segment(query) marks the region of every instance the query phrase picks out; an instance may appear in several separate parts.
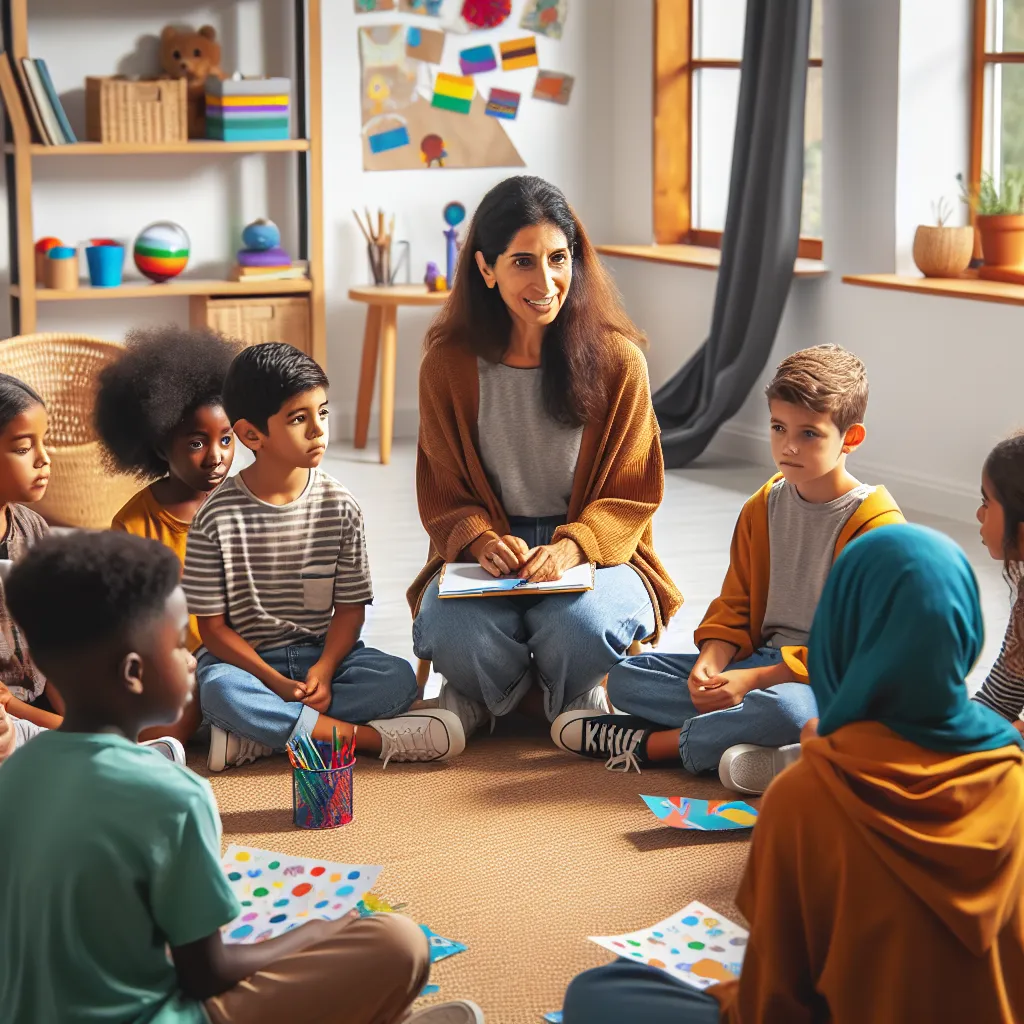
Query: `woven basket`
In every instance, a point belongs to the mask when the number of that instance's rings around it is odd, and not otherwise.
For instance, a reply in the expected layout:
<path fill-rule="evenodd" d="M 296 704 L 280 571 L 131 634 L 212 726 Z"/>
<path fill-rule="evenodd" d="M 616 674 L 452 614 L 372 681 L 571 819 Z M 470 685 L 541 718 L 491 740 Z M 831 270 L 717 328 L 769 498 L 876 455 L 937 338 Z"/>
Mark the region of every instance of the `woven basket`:
<path fill-rule="evenodd" d="M 86 106 L 87 138 L 92 141 L 106 143 L 151 143 L 186 142 L 188 135 L 188 112 L 187 81 L 183 79 L 133 81 L 120 77 L 86 77 Z"/>
<path fill-rule="evenodd" d="M 191 299 L 190 315 L 192 326 L 206 326 L 230 338 L 238 339 L 249 345 L 271 342 L 285 342 L 311 355 L 310 324 L 310 305 L 307 297 L 273 297 L 209 298 L 201 296 Z"/>
<path fill-rule="evenodd" d="M 99 372 L 122 352 L 122 345 L 80 335 L 43 333 L 16 337 L 0 342 L 0 372 L 15 376 L 35 389 L 46 402 L 49 424 L 47 447 L 51 460 L 51 480 L 44 498 L 33 506 L 51 525 L 107 529 L 115 512 L 141 487 L 137 481 L 124 475 L 108 476 L 102 467 L 100 446 L 92 420 Z"/>

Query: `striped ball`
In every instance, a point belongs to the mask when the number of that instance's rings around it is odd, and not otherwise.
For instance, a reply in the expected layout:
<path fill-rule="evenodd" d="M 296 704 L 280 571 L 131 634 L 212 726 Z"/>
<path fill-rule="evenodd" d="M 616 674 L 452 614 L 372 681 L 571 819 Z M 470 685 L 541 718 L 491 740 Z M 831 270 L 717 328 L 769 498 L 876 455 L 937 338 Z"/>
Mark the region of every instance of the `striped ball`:
<path fill-rule="evenodd" d="M 152 224 L 143 229 L 135 240 L 133 255 L 135 265 L 142 274 L 155 282 L 162 282 L 174 277 L 182 272 L 187 264 L 190 253 L 190 241 L 188 235 L 181 226 L 169 221 L 160 221 Z"/>

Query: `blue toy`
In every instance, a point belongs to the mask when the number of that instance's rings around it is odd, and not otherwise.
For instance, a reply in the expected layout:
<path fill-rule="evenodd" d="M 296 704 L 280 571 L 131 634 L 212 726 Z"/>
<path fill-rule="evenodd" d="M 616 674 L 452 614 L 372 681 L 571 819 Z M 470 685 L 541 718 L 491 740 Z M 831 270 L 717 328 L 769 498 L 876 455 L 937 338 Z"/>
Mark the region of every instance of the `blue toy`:
<path fill-rule="evenodd" d="M 242 233 L 243 244 L 246 249 L 252 251 L 262 251 L 272 249 L 280 245 L 280 232 L 276 224 L 267 219 L 261 218 L 246 226 Z"/>
<path fill-rule="evenodd" d="M 466 210 L 464 205 L 458 202 L 449 202 L 443 210 L 444 221 L 450 226 L 444 233 L 447 244 L 447 265 L 446 282 L 449 289 L 452 287 L 453 283 L 459 245 L 457 226 L 463 222 L 466 216 Z"/>

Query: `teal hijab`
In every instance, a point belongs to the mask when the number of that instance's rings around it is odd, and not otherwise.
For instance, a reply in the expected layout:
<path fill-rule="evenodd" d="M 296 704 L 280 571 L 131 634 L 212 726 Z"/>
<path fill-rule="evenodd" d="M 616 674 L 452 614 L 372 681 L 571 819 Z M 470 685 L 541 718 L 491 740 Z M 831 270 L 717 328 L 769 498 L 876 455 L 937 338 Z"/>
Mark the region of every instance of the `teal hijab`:
<path fill-rule="evenodd" d="M 815 614 L 809 640 L 809 676 L 820 713 L 819 734 L 826 735 L 854 721 L 876 721 L 925 749 L 944 752 L 975 752 L 1024 743 L 1021 736 L 1004 718 L 969 697 L 964 680 L 980 654 L 984 634 L 977 581 L 963 551 L 942 533 L 910 524 L 879 527 L 848 545 L 830 572 Z"/>

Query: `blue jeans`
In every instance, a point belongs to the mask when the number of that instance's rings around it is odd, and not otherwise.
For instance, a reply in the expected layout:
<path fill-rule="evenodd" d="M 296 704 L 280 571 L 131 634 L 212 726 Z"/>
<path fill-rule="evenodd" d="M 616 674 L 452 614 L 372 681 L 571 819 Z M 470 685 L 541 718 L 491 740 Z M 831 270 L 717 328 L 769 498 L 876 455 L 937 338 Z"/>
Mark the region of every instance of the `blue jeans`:
<path fill-rule="evenodd" d="M 712 996 L 679 982 L 658 969 L 620 959 L 608 965 L 587 971 L 579 975 L 570 983 L 564 999 L 563 1024 L 622 1024 L 636 1021 L 645 1024 L 718 1024 L 720 1017 L 719 1004 Z"/>
<path fill-rule="evenodd" d="M 576 594 L 453 599 L 439 600 L 437 578 L 428 584 L 412 631 L 416 656 L 432 661 L 436 670 L 461 694 L 482 703 L 497 717 L 512 711 L 527 692 L 535 674 L 545 696 L 545 714 L 552 721 L 568 703 L 597 686 L 634 640 L 642 639 L 654 632 L 654 611 L 645 583 L 632 567 L 625 565 L 596 569 L 594 590 Z M 509 530 L 532 547 L 548 543 L 563 517 L 532 520 L 512 519 Z"/>
<path fill-rule="evenodd" d="M 689 675 L 697 658 L 696 654 L 645 654 L 625 659 L 609 673 L 608 696 L 615 707 L 669 729 L 681 728 L 679 747 L 681 760 L 687 770 L 694 773 L 716 770 L 723 754 L 731 746 L 744 743 L 776 747 L 798 742 L 803 725 L 818 714 L 816 702 L 809 684 L 791 682 L 749 692 L 738 706 L 701 714 L 694 706 L 687 685 Z M 731 669 L 752 668 L 777 664 L 783 659 L 780 650 L 766 647 L 755 651 L 751 657 L 729 665 Z"/>
<path fill-rule="evenodd" d="M 204 719 L 222 729 L 248 737 L 276 750 L 282 750 L 293 734 L 311 732 L 321 713 L 301 702 L 284 700 L 253 675 L 206 652 L 199 658 L 196 673 Z M 363 724 L 375 719 L 394 717 L 408 709 L 417 696 L 415 674 L 407 661 L 364 646 L 360 640 L 339 665 L 332 679 L 332 698 L 327 713 L 330 717 L 354 724 Z M 314 641 L 259 651 L 260 657 L 271 667 L 290 679 L 303 680 L 322 652 L 322 642 Z"/>

